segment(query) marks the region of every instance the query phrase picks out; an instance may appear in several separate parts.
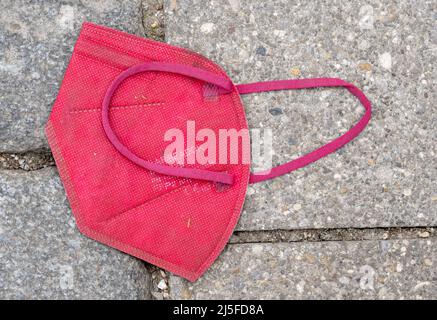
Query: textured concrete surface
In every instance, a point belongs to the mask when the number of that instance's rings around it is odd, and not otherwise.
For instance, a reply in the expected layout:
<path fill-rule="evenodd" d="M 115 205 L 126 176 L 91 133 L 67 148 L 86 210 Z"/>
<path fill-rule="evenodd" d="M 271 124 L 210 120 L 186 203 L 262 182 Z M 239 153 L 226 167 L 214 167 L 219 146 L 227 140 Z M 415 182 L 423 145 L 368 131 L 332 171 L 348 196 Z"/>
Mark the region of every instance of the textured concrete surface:
<path fill-rule="evenodd" d="M 178 299 L 403 299 L 431 299 L 437 297 L 437 271 L 435 254 L 436 238 L 425 240 L 376 241 L 347 242 L 252 244 L 244 244 L 230 245 L 204 277 L 195 283 L 189 283 L 178 277 L 170 276 L 171 298 Z"/>
<path fill-rule="evenodd" d="M 435 15 L 437 5 L 435 1 L 278 1 L 238 1 L 167 0 L 165 6 L 167 17 L 166 42 L 185 47 L 203 54 L 220 64 L 237 83 L 286 78 L 329 77 L 340 77 L 353 83 L 363 89 L 373 103 L 374 113 L 369 127 L 354 141 L 338 152 L 296 172 L 267 183 L 258 184 L 250 187 L 238 230 L 352 227 L 431 226 L 437 223 L 437 199 L 435 154 L 437 118 L 434 62 L 437 54 Z M 269 128 L 273 130 L 274 163 L 279 164 L 309 151 L 346 131 L 362 115 L 362 109 L 347 92 L 335 89 L 252 95 L 244 97 L 249 126 L 253 128 Z"/>
<path fill-rule="evenodd" d="M 123 1 L 111 0 L 94 1 L 90 0 L 49 1 L 27 0 L 1 0 L 0 5 L 0 107 L 1 112 L 0 121 L 0 152 L 12 152 L 23 151 L 40 148 L 48 148 L 44 134 L 43 129 L 55 98 L 82 22 L 87 20 L 133 33 L 140 33 L 142 29 L 140 14 L 140 0 Z"/>
<path fill-rule="evenodd" d="M 136 259 L 84 237 L 77 230 L 66 199 L 64 191 L 55 168 L 47 168 L 32 172 L 14 171 L 0 171 L 0 299 L 149 299 L 149 291 L 150 276 L 143 263 Z"/>

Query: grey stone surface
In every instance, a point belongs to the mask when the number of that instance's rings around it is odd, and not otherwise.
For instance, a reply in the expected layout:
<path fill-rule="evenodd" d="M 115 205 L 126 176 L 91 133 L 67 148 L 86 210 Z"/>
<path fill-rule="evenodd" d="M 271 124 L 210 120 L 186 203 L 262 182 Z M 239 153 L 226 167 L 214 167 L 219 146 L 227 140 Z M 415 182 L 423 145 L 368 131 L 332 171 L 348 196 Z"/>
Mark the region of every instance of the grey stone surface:
<path fill-rule="evenodd" d="M 432 1 L 287 1 L 239 1 L 167 0 L 165 6 L 167 17 L 166 42 L 185 47 L 203 54 L 220 64 L 237 83 L 286 78 L 340 77 L 361 87 L 373 103 L 374 113 L 369 127 L 354 141 L 338 152 L 296 172 L 267 183 L 258 184 L 250 187 L 238 230 L 350 227 L 429 226 L 437 223 L 436 138 L 437 117 L 435 81 L 435 63 L 437 52 L 435 20 L 436 2 Z M 336 89 L 269 93 L 244 97 L 249 126 L 253 128 L 273 128 L 274 164 L 279 164 L 309 151 L 346 131 L 362 115 L 362 109 L 347 92 Z"/>
<path fill-rule="evenodd" d="M 353 242 L 286 243 L 266 244 L 244 244 L 230 245 L 208 272 L 197 283 L 189 283 L 179 277 L 171 276 L 169 281 L 171 298 L 176 299 L 403 299 L 437 299 L 437 263 L 435 247 L 437 242 L 435 237 L 424 240 L 369 241 Z"/>
<path fill-rule="evenodd" d="M 47 168 L 31 172 L 0 170 L 0 299 L 149 299 L 149 290 L 150 276 L 143 263 L 136 259 L 82 236 L 77 230 L 66 199 L 64 190 L 54 168 Z"/>
<path fill-rule="evenodd" d="M 50 0 L 46 1 L 30 0 L 1 0 L 0 5 L 0 152 L 10 152 L 25 151 L 31 149 L 48 148 L 43 131 L 45 124 L 58 90 L 82 22 L 86 20 L 133 33 L 138 33 L 142 32 L 140 0 L 121 1 L 113 0 L 72 0 L 64 1 Z"/>

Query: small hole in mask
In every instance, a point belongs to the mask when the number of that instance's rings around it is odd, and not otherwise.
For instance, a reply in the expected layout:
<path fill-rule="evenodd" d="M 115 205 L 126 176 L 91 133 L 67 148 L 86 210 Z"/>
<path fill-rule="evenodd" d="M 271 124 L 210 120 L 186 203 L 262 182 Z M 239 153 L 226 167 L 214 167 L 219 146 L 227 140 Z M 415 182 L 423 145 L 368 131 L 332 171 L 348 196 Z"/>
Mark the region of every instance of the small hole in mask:
<path fill-rule="evenodd" d="M 203 96 L 206 101 L 217 101 L 219 96 L 219 91 L 218 87 L 214 85 L 209 83 L 205 83 L 203 86 Z"/>
<path fill-rule="evenodd" d="M 218 182 L 214 182 L 215 187 L 217 192 L 224 192 L 230 189 L 231 185 L 230 184 L 226 184 Z"/>

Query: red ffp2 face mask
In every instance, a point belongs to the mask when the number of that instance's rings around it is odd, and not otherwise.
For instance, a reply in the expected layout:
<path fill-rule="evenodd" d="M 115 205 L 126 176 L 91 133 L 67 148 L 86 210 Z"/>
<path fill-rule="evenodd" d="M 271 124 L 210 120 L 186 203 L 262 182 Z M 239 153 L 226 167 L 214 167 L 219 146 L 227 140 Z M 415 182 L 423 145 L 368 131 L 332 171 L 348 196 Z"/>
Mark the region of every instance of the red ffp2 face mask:
<path fill-rule="evenodd" d="M 184 49 L 138 37 L 90 23 L 84 23 L 46 128 L 46 134 L 80 231 L 91 238 L 163 268 L 192 281 L 204 273 L 224 248 L 239 218 L 248 184 L 270 179 L 302 167 L 334 151 L 349 142 L 363 130 L 371 116 L 371 103 L 358 88 L 340 79 L 328 78 L 285 80 L 235 85 L 221 68 L 203 56 Z M 250 174 L 250 164 L 239 160 L 235 163 L 170 165 L 164 161 L 164 151 L 169 143 L 163 139 L 168 129 L 175 128 L 185 132 L 187 121 L 194 121 L 198 130 L 205 128 L 217 133 L 221 129 L 248 129 L 246 118 L 240 95 L 266 91 L 311 88 L 317 87 L 343 87 L 359 99 L 366 111 L 360 121 L 346 133 L 322 147 L 297 159 L 274 168 L 267 172 Z"/>

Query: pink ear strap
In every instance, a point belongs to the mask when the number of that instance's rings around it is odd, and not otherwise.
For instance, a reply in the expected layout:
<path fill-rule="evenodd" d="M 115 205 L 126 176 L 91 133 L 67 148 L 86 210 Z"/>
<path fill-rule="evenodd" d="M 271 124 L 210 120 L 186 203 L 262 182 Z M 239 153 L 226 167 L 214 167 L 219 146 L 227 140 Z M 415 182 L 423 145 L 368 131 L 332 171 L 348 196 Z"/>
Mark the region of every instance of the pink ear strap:
<path fill-rule="evenodd" d="M 216 85 L 225 92 L 230 92 L 233 86 L 232 82 L 227 78 L 202 69 L 181 64 L 160 62 L 149 62 L 128 68 L 116 77 L 106 92 L 102 105 L 102 122 L 107 138 L 118 151 L 129 160 L 146 169 L 162 174 L 187 178 L 204 180 L 229 184 L 233 184 L 233 176 L 225 172 L 220 172 L 198 169 L 175 167 L 159 164 L 142 159 L 129 150 L 118 138 L 111 127 L 109 117 L 109 108 L 112 97 L 116 90 L 125 79 L 136 74 L 148 71 L 159 71 L 179 74 Z M 361 91 L 351 84 L 339 79 L 331 78 L 314 78 L 316 79 L 283 80 L 236 85 L 237 90 L 241 94 L 290 89 L 299 89 L 321 87 L 344 87 L 357 97 L 366 109 L 365 114 L 356 125 L 343 135 L 320 148 L 313 151 L 297 159 L 274 168 L 270 171 L 252 174 L 250 178 L 250 184 L 270 179 L 285 174 L 302 167 L 323 157 L 349 142 L 362 131 L 370 119 L 371 115 L 371 103 Z"/>
<path fill-rule="evenodd" d="M 131 161 L 144 168 L 161 174 L 186 178 L 205 180 L 229 184 L 233 184 L 233 176 L 225 172 L 218 172 L 199 169 L 175 167 L 160 164 L 144 160 L 133 153 L 120 141 L 112 129 L 110 124 L 109 115 L 109 106 L 113 95 L 116 90 L 125 79 L 136 74 L 148 71 L 159 71 L 180 74 L 213 84 L 223 89 L 228 92 L 232 89 L 233 85 L 231 81 L 226 78 L 201 69 L 185 65 L 179 64 L 159 62 L 150 62 L 133 66 L 122 72 L 116 77 L 106 92 L 102 105 L 102 124 L 107 137 L 114 147 L 124 156 Z"/>
<path fill-rule="evenodd" d="M 321 147 L 299 158 L 273 168 L 269 171 L 256 173 L 251 174 L 249 183 L 255 183 L 271 179 L 305 166 L 333 152 L 346 144 L 356 137 L 365 128 L 371 117 L 371 104 L 363 92 L 353 85 L 340 79 L 332 78 L 314 78 L 312 79 L 282 80 L 245 84 L 241 84 L 236 86 L 240 94 L 246 94 L 260 92 L 293 89 L 300 89 L 322 87 L 344 87 L 359 100 L 365 109 L 365 113 L 355 126 L 341 136 Z"/>

